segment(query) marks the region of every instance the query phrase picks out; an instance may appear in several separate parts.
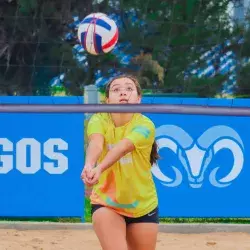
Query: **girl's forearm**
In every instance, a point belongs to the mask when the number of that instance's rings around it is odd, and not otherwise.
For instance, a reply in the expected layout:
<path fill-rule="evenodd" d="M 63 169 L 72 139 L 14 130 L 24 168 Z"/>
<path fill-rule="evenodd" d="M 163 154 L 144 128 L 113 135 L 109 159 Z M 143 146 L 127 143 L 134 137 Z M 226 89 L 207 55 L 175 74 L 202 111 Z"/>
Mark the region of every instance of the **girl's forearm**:
<path fill-rule="evenodd" d="M 88 165 L 94 167 L 102 152 L 103 148 L 100 144 L 96 143 L 93 141 L 91 141 L 88 146 L 86 152 L 85 161 L 85 165 Z"/>
<path fill-rule="evenodd" d="M 101 170 L 101 172 L 105 171 L 106 170 L 128 153 L 134 150 L 134 145 L 128 140 L 124 139 L 113 148 L 109 151 L 103 160 L 98 166 Z"/>

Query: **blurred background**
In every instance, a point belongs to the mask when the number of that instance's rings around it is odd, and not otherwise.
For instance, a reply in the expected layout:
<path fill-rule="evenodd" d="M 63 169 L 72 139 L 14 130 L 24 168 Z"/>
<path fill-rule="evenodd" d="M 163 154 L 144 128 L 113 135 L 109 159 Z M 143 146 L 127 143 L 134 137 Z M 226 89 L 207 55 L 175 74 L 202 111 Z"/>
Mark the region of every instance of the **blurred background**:
<path fill-rule="evenodd" d="M 130 0 L 0 0 L 0 95 L 9 96 L 56 96 L 75 96 L 84 95 L 84 85 L 95 84 L 101 91 L 109 79 L 115 75 L 123 72 L 136 74 L 139 78 L 145 93 L 154 95 L 229 98 L 250 98 L 250 32 L 249 27 L 250 21 L 249 14 L 250 0 Z M 120 34 L 118 44 L 111 53 L 99 56 L 88 55 L 79 43 L 77 36 L 77 28 L 84 17 L 93 12 L 102 12 L 108 14 L 118 25 Z"/>

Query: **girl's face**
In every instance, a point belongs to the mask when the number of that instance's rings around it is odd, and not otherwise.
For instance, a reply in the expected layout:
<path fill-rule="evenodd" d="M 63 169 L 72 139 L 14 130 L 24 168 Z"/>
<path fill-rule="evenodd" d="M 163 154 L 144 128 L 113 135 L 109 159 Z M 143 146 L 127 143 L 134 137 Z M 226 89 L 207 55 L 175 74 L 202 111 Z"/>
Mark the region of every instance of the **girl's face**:
<path fill-rule="evenodd" d="M 137 104 L 141 102 L 141 95 L 138 94 L 137 89 L 135 84 L 131 79 L 124 77 L 125 78 L 120 78 L 113 81 L 110 86 L 109 92 L 109 96 L 107 99 L 107 103 L 112 104 Z"/>

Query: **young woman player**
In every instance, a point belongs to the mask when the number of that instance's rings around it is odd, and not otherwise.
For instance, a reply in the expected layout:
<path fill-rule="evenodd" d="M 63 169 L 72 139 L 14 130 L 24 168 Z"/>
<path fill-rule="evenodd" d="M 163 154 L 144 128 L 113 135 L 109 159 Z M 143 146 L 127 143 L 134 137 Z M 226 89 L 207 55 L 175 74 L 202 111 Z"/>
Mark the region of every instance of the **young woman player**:
<path fill-rule="evenodd" d="M 99 240 L 103 250 L 155 250 L 158 230 L 158 201 L 157 194 L 151 172 L 151 166 L 158 158 L 157 149 L 155 141 L 155 127 L 152 121 L 145 116 L 139 113 L 97 113 L 91 117 L 87 127 L 88 143 L 85 164 L 81 177 L 87 186 L 94 186 L 90 198 L 92 206 L 92 219 L 95 232 Z M 141 102 L 142 92 L 137 79 L 131 76 L 124 75 L 115 78 L 106 86 L 106 100 L 107 104 L 138 104 Z"/>

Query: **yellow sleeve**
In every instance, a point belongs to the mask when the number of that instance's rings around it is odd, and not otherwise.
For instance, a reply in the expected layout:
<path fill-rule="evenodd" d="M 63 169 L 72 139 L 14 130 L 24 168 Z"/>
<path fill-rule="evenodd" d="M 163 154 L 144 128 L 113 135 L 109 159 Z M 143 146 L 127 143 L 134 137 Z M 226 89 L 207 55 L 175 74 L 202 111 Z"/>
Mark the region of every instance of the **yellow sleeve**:
<path fill-rule="evenodd" d="M 99 114 L 96 114 L 92 115 L 92 116 L 88 122 L 87 129 L 87 135 L 88 137 L 92 134 L 98 133 L 99 134 L 105 135 L 105 127 L 104 122 L 102 118 Z"/>
<path fill-rule="evenodd" d="M 151 122 L 146 121 L 145 123 L 137 124 L 134 125 L 129 133 L 125 138 L 129 139 L 133 143 L 136 148 L 144 148 L 151 147 L 154 141 L 155 137 L 155 127 L 153 123 Z"/>

